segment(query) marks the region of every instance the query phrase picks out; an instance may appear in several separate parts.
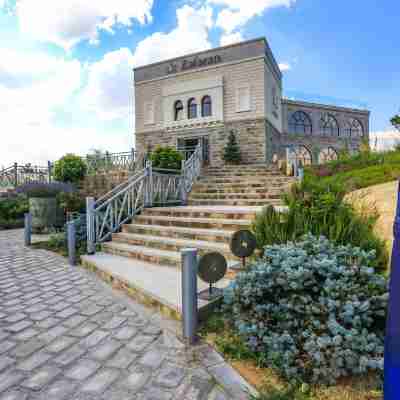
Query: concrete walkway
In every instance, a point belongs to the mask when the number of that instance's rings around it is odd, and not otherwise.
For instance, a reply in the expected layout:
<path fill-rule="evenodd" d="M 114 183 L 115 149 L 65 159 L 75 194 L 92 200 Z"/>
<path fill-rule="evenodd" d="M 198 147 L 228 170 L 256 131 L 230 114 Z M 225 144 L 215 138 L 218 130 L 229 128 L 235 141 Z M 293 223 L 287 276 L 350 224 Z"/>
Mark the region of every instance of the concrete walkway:
<path fill-rule="evenodd" d="M 112 290 L 96 278 L 79 267 L 69 267 L 64 258 L 43 250 L 28 249 L 23 246 L 22 231 L 0 231 L 0 400 L 53 400 L 101 400 L 131 400 L 197 399 L 201 400 L 246 399 L 243 390 L 247 385 L 212 349 L 204 345 L 189 350 L 168 330 L 164 330 L 165 322 L 135 302 Z"/>

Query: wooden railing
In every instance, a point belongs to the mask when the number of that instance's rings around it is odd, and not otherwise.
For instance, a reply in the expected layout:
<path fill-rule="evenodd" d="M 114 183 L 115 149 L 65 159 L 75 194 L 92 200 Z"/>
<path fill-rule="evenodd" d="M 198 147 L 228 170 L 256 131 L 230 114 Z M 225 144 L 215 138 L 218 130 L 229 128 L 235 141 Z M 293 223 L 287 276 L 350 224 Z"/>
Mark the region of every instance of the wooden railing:
<path fill-rule="evenodd" d="M 145 208 L 155 206 L 164 206 L 174 204 L 182 205 L 186 203 L 187 196 L 201 171 L 202 161 L 202 149 L 200 144 L 188 160 L 182 162 L 182 171 L 154 169 L 148 160 L 145 168 L 136 173 L 128 180 L 97 200 L 93 198 L 87 198 L 87 232 L 88 254 L 94 254 L 97 243 L 109 240 L 112 234 L 119 231 L 122 225 L 131 219 Z"/>

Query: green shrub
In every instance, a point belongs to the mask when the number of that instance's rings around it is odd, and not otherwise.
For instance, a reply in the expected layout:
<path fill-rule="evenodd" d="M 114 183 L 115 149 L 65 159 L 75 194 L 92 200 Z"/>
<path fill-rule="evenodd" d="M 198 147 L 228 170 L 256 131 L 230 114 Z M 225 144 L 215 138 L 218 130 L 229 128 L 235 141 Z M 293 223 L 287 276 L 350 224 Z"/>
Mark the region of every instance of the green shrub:
<path fill-rule="evenodd" d="M 57 181 L 70 183 L 77 184 L 85 177 L 87 170 L 86 163 L 82 159 L 82 158 L 73 154 L 67 154 L 55 163 L 54 170 L 54 177 Z"/>
<path fill-rule="evenodd" d="M 73 192 L 69 193 L 65 192 L 61 192 L 57 197 L 58 202 L 59 206 L 63 209 L 65 213 L 71 213 L 76 212 L 81 213 L 85 213 L 86 207 L 86 201 L 84 197 L 78 192 Z"/>
<path fill-rule="evenodd" d="M 158 147 L 150 154 L 150 158 L 153 168 L 181 170 L 181 163 L 183 159 L 181 153 L 174 149 L 170 147 Z"/>
<path fill-rule="evenodd" d="M 336 246 L 323 237 L 318 238 L 307 234 L 300 242 L 282 245 L 266 246 L 262 259 L 251 265 L 247 271 L 239 273 L 233 283 L 224 293 L 224 313 L 249 348 L 256 353 L 263 355 L 266 365 L 274 368 L 289 380 L 333 384 L 341 377 L 364 374 L 370 371 L 382 372 L 383 364 L 385 316 L 388 295 L 386 278 L 373 271 L 374 252 L 366 252 L 351 246 Z"/>
<path fill-rule="evenodd" d="M 353 206 L 344 200 L 345 192 L 341 185 L 328 184 L 306 181 L 299 185 L 294 185 L 289 193 L 284 197 L 284 201 L 288 208 L 287 212 L 280 212 L 271 207 L 265 208 L 261 213 L 257 215 L 253 223 L 252 228 L 257 240 L 258 248 L 262 249 L 265 245 L 279 244 L 297 240 L 306 233 L 311 233 L 317 236 L 323 235 L 336 244 L 350 244 L 367 251 L 373 250 L 376 252 L 375 267 L 382 269 L 387 267 L 388 257 L 384 241 L 377 237 L 373 230 L 378 216 L 376 210 L 366 210 L 356 211 Z"/>
<path fill-rule="evenodd" d="M 236 137 L 234 131 L 231 130 L 229 134 L 228 141 L 224 149 L 224 151 L 223 158 L 225 162 L 235 164 L 239 164 L 241 160 L 241 156 L 239 146 L 237 142 Z"/>
<path fill-rule="evenodd" d="M 24 196 L 19 196 L 14 198 L 0 199 L 0 229 L 4 229 L 19 228 L 23 226 L 24 214 L 28 212 L 29 208 L 28 199 Z"/>

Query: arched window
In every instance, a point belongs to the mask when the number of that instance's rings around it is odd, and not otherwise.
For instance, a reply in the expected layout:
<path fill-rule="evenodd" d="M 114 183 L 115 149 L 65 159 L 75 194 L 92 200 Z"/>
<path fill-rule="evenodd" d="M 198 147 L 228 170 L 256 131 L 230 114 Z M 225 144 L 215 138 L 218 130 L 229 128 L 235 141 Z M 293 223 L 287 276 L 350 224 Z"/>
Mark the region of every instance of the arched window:
<path fill-rule="evenodd" d="M 295 111 L 291 116 L 289 120 L 289 133 L 298 134 L 312 134 L 312 123 L 310 117 L 305 112 L 301 111 Z"/>
<path fill-rule="evenodd" d="M 339 127 L 336 119 L 333 115 L 326 113 L 321 116 L 320 123 L 320 132 L 322 136 L 339 136 Z"/>
<path fill-rule="evenodd" d="M 188 119 L 192 119 L 197 118 L 197 106 L 196 99 L 194 98 L 190 98 L 188 102 Z"/>
<path fill-rule="evenodd" d="M 177 100 L 174 104 L 174 120 L 177 121 L 182 120 L 184 116 L 184 109 L 183 104 L 181 100 Z"/>
<path fill-rule="evenodd" d="M 363 135 L 363 127 L 360 121 L 354 118 L 351 118 L 346 122 L 345 127 L 345 135 L 348 137 L 362 137 Z"/>
<path fill-rule="evenodd" d="M 201 107 L 202 118 L 203 117 L 208 117 L 212 115 L 212 104 L 211 97 L 207 95 L 202 98 Z"/>
<path fill-rule="evenodd" d="M 305 166 L 313 164 L 312 163 L 312 157 L 311 153 L 307 148 L 307 147 L 301 145 L 296 148 L 295 147 L 295 152 L 297 160 L 301 166 Z"/>
<path fill-rule="evenodd" d="M 335 149 L 331 147 L 327 147 L 327 148 L 322 149 L 319 154 L 319 163 L 322 164 L 338 159 L 338 154 Z"/>

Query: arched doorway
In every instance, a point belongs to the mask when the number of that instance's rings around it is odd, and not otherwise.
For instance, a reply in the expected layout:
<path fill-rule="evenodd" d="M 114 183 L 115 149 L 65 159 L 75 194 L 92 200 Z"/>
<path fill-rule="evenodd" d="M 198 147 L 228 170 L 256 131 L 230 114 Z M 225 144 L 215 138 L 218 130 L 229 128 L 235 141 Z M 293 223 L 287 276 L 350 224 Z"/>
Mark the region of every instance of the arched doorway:
<path fill-rule="evenodd" d="M 327 147 L 327 148 L 322 149 L 319 154 L 319 163 L 322 164 L 332 161 L 333 161 L 338 159 L 338 155 L 336 150 L 335 149 L 331 147 Z"/>
<path fill-rule="evenodd" d="M 301 146 L 297 146 L 294 150 L 299 166 L 307 166 L 312 164 L 312 155 L 308 148 L 302 145 Z"/>

